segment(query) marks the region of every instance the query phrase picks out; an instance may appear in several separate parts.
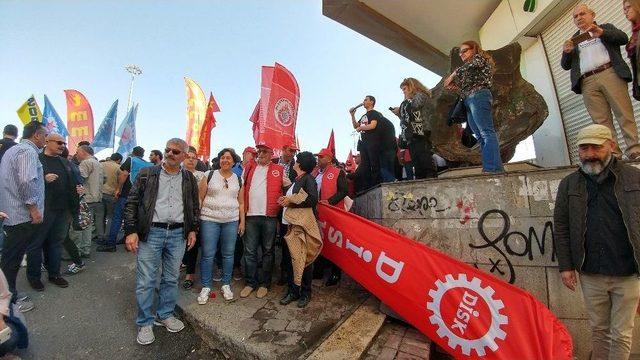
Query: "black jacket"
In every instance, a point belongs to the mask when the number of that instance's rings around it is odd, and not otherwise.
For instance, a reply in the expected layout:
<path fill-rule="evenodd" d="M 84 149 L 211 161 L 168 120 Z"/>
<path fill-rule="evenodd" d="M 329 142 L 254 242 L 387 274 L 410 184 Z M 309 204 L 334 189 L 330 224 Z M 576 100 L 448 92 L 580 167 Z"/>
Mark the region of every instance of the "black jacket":
<path fill-rule="evenodd" d="M 604 31 L 600 38 L 603 44 L 606 48 L 609 54 L 613 68 L 618 76 L 627 82 L 631 82 L 632 78 L 630 69 L 622 57 L 620 47 L 626 45 L 629 40 L 628 35 L 621 30 L 617 29 L 614 25 L 605 23 L 606 24 L 599 25 Z M 562 52 L 561 65 L 564 70 L 571 70 L 570 74 L 573 91 L 578 94 L 582 94 L 580 63 L 578 46 L 576 45 L 574 49 L 571 53 Z M 579 35 L 581 31 L 577 31 L 573 36 Z"/>
<path fill-rule="evenodd" d="M 313 209 L 314 213 L 317 218 L 317 209 L 318 195 L 317 184 L 314 177 L 311 174 L 307 173 L 301 177 L 296 179 L 292 186 L 293 186 L 292 194 L 298 193 L 302 188 L 308 195 L 307 199 L 299 204 L 290 203 L 289 207 L 294 208 L 306 208 L 308 207 Z"/>
<path fill-rule="evenodd" d="M 67 159 L 60 156 L 55 157 L 61 162 L 67 174 L 68 181 L 68 185 L 67 190 L 69 194 L 68 198 L 68 208 L 70 212 L 73 216 L 77 216 L 79 213 L 79 208 L 80 198 L 78 194 L 76 189 L 77 185 L 82 185 L 82 183 L 78 182 L 77 177 L 75 173 L 74 165 Z M 40 161 L 43 166 L 43 172 L 45 175 L 50 172 L 45 166 L 44 156 L 46 156 L 43 151 L 38 155 Z"/>
<path fill-rule="evenodd" d="M 563 179 L 560 183 L 557 194 L 554 212 L 554 233 L 555 247 L 560 271 L 573 270 L 581 271 L 585 257 L 585 238 L 587 214 L 587 206 L 588 196 L 585 178 L 578 170 Z M 640 256 L 640 170 L 634 167 L 621 162 L 613 158 L 610 170 L 615 179 L 614 190 L 633 251 L 637 269 Z"/>
<path fill-rule="evenodd" d="M 137 233 L 141 241 L 145 241 L 150 229 L 152 221 L 158 193 L 159 181 L 161 165 L 144 168 L 140 171 L 129 193 L 125 207 L 124 214 L 125 219 L 124 223 L 125 235 Z M 182 181 L 184 228 L 184 237 L 186 238 L 191 231 L 198 231 L 200 210 L 199 206 L 198 185 L 196 180 L 192 173 L 186 170 L 182 169 Z"/>
<path fill-rule="evenodd" d="M 14 139 L 6 138 L 2 138 L 0 141 L 0 161 L 1 161 L 4 154 L 8 149 L 17 144 Z"/>

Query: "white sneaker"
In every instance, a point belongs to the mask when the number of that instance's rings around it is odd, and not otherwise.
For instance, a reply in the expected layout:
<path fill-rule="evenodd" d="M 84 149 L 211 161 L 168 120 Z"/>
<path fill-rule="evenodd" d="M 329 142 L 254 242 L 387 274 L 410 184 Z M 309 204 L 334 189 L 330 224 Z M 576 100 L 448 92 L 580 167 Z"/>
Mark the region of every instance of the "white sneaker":
<path fill-rule="evenodd" d="M 207 303 L 211 290 L 211 289 L 207 287 L 203 287 L 200 293 L 197 298 L 197 300 L 198 304 L 203 305 Z"/>
<path fill-rule="evenodd" d="M 223 298 L 227 301 L 233 301 L 234 299 L 234 295 L 232 291 L 231 290 L 230 285 L 223 285 L 221 288 L 223 294 Z"/>

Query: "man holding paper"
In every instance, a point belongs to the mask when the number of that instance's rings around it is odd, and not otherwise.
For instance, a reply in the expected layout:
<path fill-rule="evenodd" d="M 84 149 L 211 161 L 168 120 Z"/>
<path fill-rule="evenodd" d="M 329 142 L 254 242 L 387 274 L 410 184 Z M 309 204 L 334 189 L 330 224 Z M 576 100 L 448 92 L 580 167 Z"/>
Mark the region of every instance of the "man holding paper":
<path fill-rule="evenodd" d="M 571 38 L 564 42 L 561 66 L 566 70 L 571 70 L 572 90 L 578 94 L 582 94 L 584 103 L 594 123 L 606 126 L 615 134 L 613 123 L 612 110 L 623 133 L 627 147 L 626 154 L 629 159 L 635 159 L 640 157 L 640 146 L 638 142 L 638 131 L 635 120 L 627 83 L 632 81 L 630 69 L 623 59 L 619 48 L 628 42 L 628 36 L 613 25 L 606 23 L 599 25 L 595 22 L 595 12 L 585 4 L 580 4 L 574 8 L 573 19 L 579 30 Z M 616 157 L 621 158 L 623 154 L 614 139 L 615 144 L 613 152 Z"/>

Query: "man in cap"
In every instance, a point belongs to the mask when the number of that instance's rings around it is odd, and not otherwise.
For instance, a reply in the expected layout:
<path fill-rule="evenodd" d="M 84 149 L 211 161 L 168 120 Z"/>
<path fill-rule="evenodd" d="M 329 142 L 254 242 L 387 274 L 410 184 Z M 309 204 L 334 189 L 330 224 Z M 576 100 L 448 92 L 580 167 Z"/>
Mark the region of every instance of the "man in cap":
<path fill-rule="evenodd" d="M 277 217 L 280 208 L 278 201 L 283 194 L 283 190 L 292 184 L 286 175 L 282 166 L 271 162 L 273 151 L 269 146 L 262 144 L 257 146 L 258 150 L 257 161 L 248 163 L 244 171 L 244 200 L 246 219 L 244 246 L 245 272 L 246 285 L 239 295 L 244 299 L 257 289 L 256 297 L 262 298 L 266 295 L 271 284 L 272 271 L 274 258 L 273 247 L 276 233 Z M 263 274 L 259 277 L 257 254 L 258 247 L 262 247 L 262 266 Z"/>
<path fill-rule="evenodd" d="M 579 131 L 577 144 L 580 158 L 580 168 L 563 179 L 559 185 L 554 212 L 555 245 L 562 282 L 574 292 L 577 284 L 576 272 L 580 274 L 580 283 L 592 331 L 593 359 L 625 359 L 629 357 L 636 310 L 640 296 L 640 281 L 638 277 L 638 260 L 640 256 L 640 170 L 622 162 L 612 155 L 615 144 L 609 128 L 602 125 L 590 125 Z"/>
<path fill-rule="evenodd" d="M 345 209 L 344 200 L 348 193 L 348 187 L 346 175 L 344 171 L 333 165 L 334 155 L 330 149 L 324 148 L 317 154 L 318 160 L 318 166 L 314 174 L 319 193 L 319 202 L 337 207 L 341 209 Z M 325 258 L 321 256 L 314 270 L 314 278 L 322 278 L 324 270 L 327 266 L 331 269 L 331 273 L 324 286 L 332 286 L 337 284 L 341 277 L 341 269 Z"/>

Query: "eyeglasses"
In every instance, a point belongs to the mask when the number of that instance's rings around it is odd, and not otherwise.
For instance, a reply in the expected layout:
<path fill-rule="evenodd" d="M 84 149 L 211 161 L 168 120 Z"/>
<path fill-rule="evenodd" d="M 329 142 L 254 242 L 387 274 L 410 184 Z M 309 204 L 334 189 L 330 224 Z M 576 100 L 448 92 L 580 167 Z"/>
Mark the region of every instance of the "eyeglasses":
<path fill-rule="evenodd" d="M 471 50 L 471 48 L 466 48 L 462 49 L 462 47 L 459 51 L 459 54 L 462 55 Z"/>
<path fill-rule="evenodd" d="M 179 155 L 183 152 L 181 150 L 175 149 L 166 148 L 165 151 L 166 154 L 171 153 L 174 155 Z"/>
<path fill-rule="evenodd" d="M 63 141 L 51 140 L 47 140 L 47 142 L 53 142 L 60 146 L 66 145 L 67 143 Z"/>

